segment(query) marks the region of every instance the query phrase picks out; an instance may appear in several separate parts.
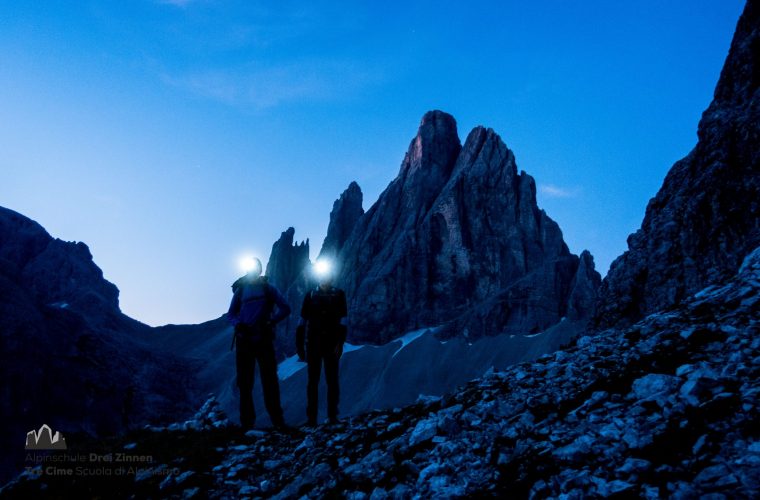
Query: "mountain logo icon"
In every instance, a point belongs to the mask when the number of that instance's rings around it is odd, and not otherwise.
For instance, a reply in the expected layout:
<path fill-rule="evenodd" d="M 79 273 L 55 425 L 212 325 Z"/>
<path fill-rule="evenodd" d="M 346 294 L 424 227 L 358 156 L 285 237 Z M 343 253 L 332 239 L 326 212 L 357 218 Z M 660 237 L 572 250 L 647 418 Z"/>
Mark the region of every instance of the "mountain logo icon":
<path fill-rule="evenodd" d="M 57 431 L 53 434 L 52 430 L 47 424 L 43 424 L 38 431 L 32 430 L 27 433 L 25 448 L 27 450 L 66 450 L 67 448 L 65 438 Z"/>

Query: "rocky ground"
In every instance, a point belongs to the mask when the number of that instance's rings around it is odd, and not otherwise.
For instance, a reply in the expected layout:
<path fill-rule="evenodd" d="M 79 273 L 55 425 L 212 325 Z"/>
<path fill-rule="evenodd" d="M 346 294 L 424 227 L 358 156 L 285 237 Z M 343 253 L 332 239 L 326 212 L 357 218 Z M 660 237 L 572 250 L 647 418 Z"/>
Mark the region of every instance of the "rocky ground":
<path fill-rule="evenodd" d="M 677 308 L 651 315 L 627 329 L 599 331 L 579 338 L 575 345 L 530 363 L 523 363 L 474 381 L 451 396 L 419 402 L 401 409 L 364 414 L 337 425 L 280 432 L 257 430 L 244 434 L 228 424 L 211 399 L 192 420 L 166 428 L 151 428 L 112 442 L 80 443 L 81 450 L 123 450 L 127 454 L 150 455 L 153 461 L 124 476 L 92 478 L 50 476 L 42 466 L 25 473 L 2 489 L 2 496 L 21 497 L 203 497 L 413 498 L 478 496 L 509 497 L 600 497 L 689 498 L 710 493 L 712 498 L 754 497 L 760 489 L 760 429 L 757 425 L 760 387 L 760 248 L 747 257 L 738 276 L 726 286 L 706 288 Z"/>

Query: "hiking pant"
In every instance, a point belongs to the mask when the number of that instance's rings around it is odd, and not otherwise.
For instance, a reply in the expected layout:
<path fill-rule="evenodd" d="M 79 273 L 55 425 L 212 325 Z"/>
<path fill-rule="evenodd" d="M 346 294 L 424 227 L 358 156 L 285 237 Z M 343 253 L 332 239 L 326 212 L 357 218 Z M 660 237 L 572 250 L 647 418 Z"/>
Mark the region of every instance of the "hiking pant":
<path fill-rule="evenodd" d="M 328 418 L 333 419 L 337 418 L 338 414 L 339 392 L 339 359 L 335 354 L 334 349 L 312 349 L 307 351 L 308 374 L 307 397 L 307 417 L 311 423 L 316 422 L 318 411 L 318 399 L 319 383 L 323 364 L 327 386 L 327 408 Z"/>
<path fill-rule="evenodd" d="M 273 425 L 280 425 L 284 423 L 281 405 L 276 361 L 273 342 L 270 336 L 261 339 L 257 339 L 244 335 L 236 335 L 236 354 L 237 384 L 240 394 L 240 422 L 242 427 L 247 428 L 253 427 L 256 416 L 253 403 L 253 389 L 256 364 L 258 361 L 265 405 Z"/>

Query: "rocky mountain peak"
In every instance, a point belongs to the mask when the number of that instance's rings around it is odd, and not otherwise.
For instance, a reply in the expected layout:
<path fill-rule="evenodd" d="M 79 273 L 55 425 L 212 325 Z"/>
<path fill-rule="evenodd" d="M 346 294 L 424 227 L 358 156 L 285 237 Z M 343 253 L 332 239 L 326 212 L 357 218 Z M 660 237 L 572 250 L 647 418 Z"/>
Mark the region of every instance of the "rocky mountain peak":
<path fill-rule="evenodd" d="M 482 168 L 486 167 L 512 181 L 517 174 L 514 156 L 497 133 L 492 129 L 477 125 L 468 135 L 457 163 L 457 168 L 453 175 L 460 175 L 465 166 L 477 164 Z"/>
<path fill-rule="evenodd" d="M 394 192 L 393 199 L 397 206 L 387 213 L 394 216 L 387 222 L 392 223 L 394 219 L 399 219 L 415 225 L 433 202 L 449 179 L 462 146 L 457 133 L 456 122 L 452 116 L 440 111 L 430 111 L 423 116 L 416 136 L 412 140 L 402 163 L 398 177 L 386 191 Z M 412 211 L 413 217 L 398 217 L 401 211 Z"/>
<path fill-rule="evenodd" d="M 760 35 L 757 30 L 760 19 L 760 3 L 755 0 L 749 0 L 746 4 L 744 11 L 738 22 L 728 57 L 723 67 L 715 90 L 713 104 L 705 114 L 709 114 L 712 109 L 729 106 L 739 106 L 749 104 L 760 86 L 760 63 L 757 56 L 760 45 Z"/>
<path fill-rule="evenodd" d="M 93 261 L 92 254 L 85 243 L 64 241 L 52 237 L 37 223 L 11 210 L 0 207 L 0 272 L 10 269 L 22 285 L 33 293 L 36 299 L 42 303 L 67 308 L 83 315 L 93 326 L 112 328 L 130 323 L 121 313 L 118 300 L 119 292 L 116 286 L 104 279 L 102 271 Z"/>
<path fill-rule="evenodd" d="M 588 250 L 584 250 L 579 257 L 579 264 L 571 288 L 566 317 L 571 320 L 575 320 L 592 317 L 594 311 L 595 303 L 597 296 L 597 292 L 601 284 L 601 277 L 596 271 L 593 257 Z"/>
<path fill-rule="evenodd" d="M 266 269 L 266 274 L 272 284 L 282 291 L 286 290 L 299 278 L 309 262 L 309 240 L 294 244 L 294 239 L 295 229 L 290 226 L 286 231 L 282 232 L 280 237 L 273 245 L 269 260 Z"/>
<path fill-rule="evenodd" d="M 0 258 L 12 262 L 21 267 L 25 266 L 32 257 L 42 252 L 49 243 L 52 238 L 43 227 L 36 222 L 14 211 L 0 207 Z"/>
<path fill-rule="evenodd" d="M 760 116 L 760 2 L 748 1 L 740 20 L 712 102 L 699 124 L 697 145 L 687 156 L 673 165 L 656 196 L 649 202 L 641 228 L 628 238 L 628 251 L 613 262 L 601 289 L 595 322 L 600 327 L 633 322 L 647 314 L 678 303 L 689 295 L 711 284 L 723 282 L 735 274 L 745 255 L 760 243 Z"/>
<path fill-rule="evenodd" d="M 320 252 L 320 257 L 325 256 L 335 257 L 340 251 L 353 230 L 356 223 L 365 212 L 362 206 L 363 200 L 363 194 L 358 184 L 354 180 L 334 203 L 331 213 L 327 233 Z"/>
<path fill-rule="evenodd" d="M 408 167 L 415 168 L 422 166 L 431 166 L 445 169 L 451 162 L 452 157 L 459 153 L 460 143 L 457 131 L 457 125 L 453 116 L 441 111 L 436 110 L 428 112 L 422 117 L 418 131 L 409 148 L 409 160 Z"/>
<path fill-rule="evenodd" d="M 456 133 L 456 123 L 450 115 L 434 110 L 425 115 L 405 157 L 399 174 L 357 224 L 340 253 L 342 269 L 338 283 L 348 292 L 352 339 L 359 342 L 384 343 L 412 329 L 449 324 L 451 332 L 464 331 L 475 337 L 507 332 L 534 333 L 559 322 L 565 314 L 571 285 L 580 261 L 568 251 L 558 225 L 536 206 L 535 181 L 525 172 L 518 175 L 514 155 L 493 129 L 478 127 L 471 131 L 462 148 Z"/>

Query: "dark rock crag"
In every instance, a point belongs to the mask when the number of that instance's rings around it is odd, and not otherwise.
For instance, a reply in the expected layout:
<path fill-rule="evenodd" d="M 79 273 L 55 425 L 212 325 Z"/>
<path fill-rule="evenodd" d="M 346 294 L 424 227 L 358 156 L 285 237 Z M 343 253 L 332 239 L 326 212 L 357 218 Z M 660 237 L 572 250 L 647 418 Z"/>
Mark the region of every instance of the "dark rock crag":
<path fill-rule="evenodd" d="M 338 284 L 346 290 L 349 301 L 350 337 L 354 342 L 383 344 L 410 330 L 447 324 L 440 334 L 453 335 L 463 331 L 471 338 L 504 333 L 531 334 L 550 328 L 568 314 L 568 302 L 574 289 L 573 316 L 584 321 L 592 314 L 595 297 L 587 295 L 600 282 L 590 256 L 583 261 L 582 274 L 577 276 L 581 260 L 569 252 L 557 224 L 536 206 L 534 178 L 517 170 L 513 154 L 491 128 L 475 127 L 461 147 L 454 118 L 438 110 L 426 113 L 403 161 L 398 177 L 389 185 L 376 202 L 357 222 L 339 254 L 340 270 Z"/>
<path fill-rule="evenodd" d="M 349 186 L 334 203 L 330 216 L 330 220 L 326 236 L 321 249 L 319 257 L 323 257 L 334 258 L 339 254 L 348 238 L 351 234 L 357 222 L 364 213 L 362 205 L 363 201 L 363 194 L 359 186 L 356 182 L 351 182 Z"/>
<path fill-rule="evenodd" d="M 18 437 L 46 423 L 69 436 L 71 432 L 98 435 L 114 434 L 146 423 L 176 418 L 191 411 L 198 400 L 194 370 L 196 363 L 169 353 L 156 354 L 149 340 L 150 328 L 123 315 L 118 308 L 118 291 L 114 285 L 106 281 L 85 244 L 64 242 L 53 238 L 37 223 L 13 211 L 0 207 L 0 389 L 3 395 L 0 405 L 0 417 L 4 430 L 0 438 L 0 447 L 7 452 L 0 462 L 0 479 L 12 468 L 21 468 L 24 449 L 18 447 Z"/>
<path fill-rule="evenodd" d="M 265 273 L 268 278 L 269 282 L 275 286 L 284 293 L 302 274 L 309 262 L 309 240 L 299 243 L 294 243 L 295 228 L 291 227 L 282 233 L 279 239 L 273 244 L 269 259 L 267 264 Z"/>
<path fill-rule="evenodd" d="M 294 331 L 300 320 L 300 308 L 307 292 L 316 285 L 311 272 L 311 262 L 309 258 L 309 239 L 299 244 L 293 244 L 294 228 L 290 227 L 287 231 L 283 232 L 279 240 L 273 244 L 266 270 L 267 277 L 283 294 L 292 308 L 292 313 L 277 327 L 276 342 L 276 351 L 279 360 L 296 352 Z M 353 181 L 335 202 L 332 209 L 326 237 L 324 241 L 318 258 L 324 257 L 334 260 L 351 233 L 357 221 L 364 213 L 362 206 L 363 196 L 360 187 Z"/>
<path fill-rule="evenodd" d="M 11 210 L 0 207 L 0 264 L 7 270 L 12 269 L 18 281 L 38 302 L 77 312 L 95 328 L 118 328 L 128 322 L 125 316 L 120 313 L 118 300 L 119 291 L 116 286 L 104 279 L 102 271 L 94 263 L 87 244 L 80 242 L 68 242 L 53 238 L 37 223 Z"/>
<path fill-rule="evenodd" d="M 698 127 L 698 143 L 690 153 L 672 167 L 655 197 L 649 201 L 641 228 L 628 238 L 628 251 L 614 261 L 602 285 L 595 321 L 599 327 L 629 323 L 659 309 L 679 303 L 683 298 L 708 285 L 722 282 L 735 273 L 744 256 L 760 242 L 760 63 L 760 2 L 749 1 L 739 22 L 711 104 L 704 113 Z"/>

